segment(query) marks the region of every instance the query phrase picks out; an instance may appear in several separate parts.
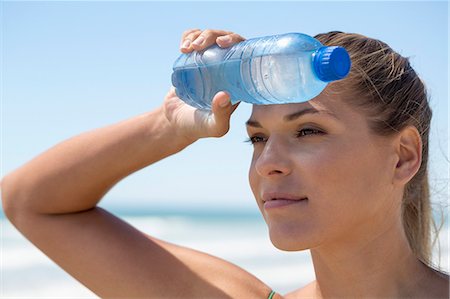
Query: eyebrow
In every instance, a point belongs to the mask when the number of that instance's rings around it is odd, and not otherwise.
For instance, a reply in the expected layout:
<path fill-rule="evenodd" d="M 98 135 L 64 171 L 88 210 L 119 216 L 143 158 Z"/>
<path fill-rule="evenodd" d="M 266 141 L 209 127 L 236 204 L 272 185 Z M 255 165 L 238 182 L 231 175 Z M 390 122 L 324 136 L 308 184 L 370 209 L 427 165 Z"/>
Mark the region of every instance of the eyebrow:
<path fill-rule="evenodd" d="M 307 114 L 317 114 L 328 115 L 336 119 L 337 120 L 339 120 L 337 116 L 333 113 L 329 111 L 325 110 L 318 110 L 314 108 L 307 108 L 285 116 L 283 118 L 284 121 L 287 122 L 295 120 Z M 248 126 L 262 128 L 262 125 L 257 121 L 250 119 L 246 122 L 247 127 Z"/>

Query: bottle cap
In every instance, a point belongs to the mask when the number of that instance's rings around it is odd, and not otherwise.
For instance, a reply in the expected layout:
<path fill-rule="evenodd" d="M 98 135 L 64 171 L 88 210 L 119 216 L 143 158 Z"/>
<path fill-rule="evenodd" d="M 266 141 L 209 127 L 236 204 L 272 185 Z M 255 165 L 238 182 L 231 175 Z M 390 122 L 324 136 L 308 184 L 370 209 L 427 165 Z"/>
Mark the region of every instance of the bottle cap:
<path fill-rule="evenodd" d="M 321 81 L 328 82 L 332 81 L 339 80 L 347 76 L 350 70 L 351 65 L 351 61 L 348 53 L 343 47 L 335 46 L 328 47 L 322 47 L 317 50 L 314 54 L 313 62 L 315 71 L 317 76 Z"/>

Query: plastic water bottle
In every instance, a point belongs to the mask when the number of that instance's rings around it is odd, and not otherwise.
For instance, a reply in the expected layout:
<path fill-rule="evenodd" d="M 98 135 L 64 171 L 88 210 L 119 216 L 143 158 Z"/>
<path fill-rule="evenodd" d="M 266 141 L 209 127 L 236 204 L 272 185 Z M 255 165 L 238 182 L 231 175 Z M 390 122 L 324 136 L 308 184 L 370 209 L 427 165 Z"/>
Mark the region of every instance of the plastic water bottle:
<path fill-rule="evenodd" d="M 172 83 L 176 90 L 177 96 L 191 106 L 202 109 L 210 109 L 212 100 L 215 94 L 220 91 L 225 91 L 230 95 L 232 104 L 242 101 L 254 104 L 274 104 L 306 102 L 321 93 L 328 83 L 346 77 L 349 72 L 351 63 L 347 51 L 341 47 L 325 47 L 317 40 L 307 35 L 298 33 L 286 34 L 250 39 L 236 44 L 228 48 L 221 48 L 215 45 L 202 51 L 183 54 L 175 61 L 173 68 Z"/>

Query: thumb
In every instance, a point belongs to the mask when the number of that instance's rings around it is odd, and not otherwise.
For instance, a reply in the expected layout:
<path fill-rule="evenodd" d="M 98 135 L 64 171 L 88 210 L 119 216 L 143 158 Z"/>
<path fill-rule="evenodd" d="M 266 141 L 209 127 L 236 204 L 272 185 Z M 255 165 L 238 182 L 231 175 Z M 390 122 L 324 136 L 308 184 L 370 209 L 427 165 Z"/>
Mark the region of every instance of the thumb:
<path fill-rule="evenodd" d="M 236 109 L 237 105 L 232 105 L 231 102 L 230 97 L 225 91 L 219 91 L 214 97 L 212 101 L 212 114 L 210 117 L 210 126 L 211 132 L 210 132 L 212 136 L 220 137 L 224 135 L 228 132 L 229 128 L 229 123 L 232 112 Z"/>

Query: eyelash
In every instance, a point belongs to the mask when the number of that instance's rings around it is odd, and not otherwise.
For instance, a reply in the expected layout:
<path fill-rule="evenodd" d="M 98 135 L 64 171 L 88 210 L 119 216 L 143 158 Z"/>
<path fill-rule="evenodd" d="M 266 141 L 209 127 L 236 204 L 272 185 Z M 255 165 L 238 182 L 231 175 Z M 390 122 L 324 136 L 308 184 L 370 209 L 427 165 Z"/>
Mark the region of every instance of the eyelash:
<path fill-rule="evenodd" d="M 298 138 L 313 135 L 321 135 L 325 133 L 317 129 L 309 128 L 304 128 L 299 130 L 298 130 L 295 136 Z M 265 142 L 265 139 L 263 142 L 264 137 L 258 136 L 252 136 L 245 141 L 254 145 L 255 143 Z M 304 135 L 301 133 L 307 131 L 314 132 L 311 134 Z M 258 139 L 259 141 L 256 140 Z"/>
<path fill-rule="evenodd" d="M 302 129 L 297 131 L 297 132 L 296 136 L 298 137 L 309 136 L 309 134 L 307 135 L 303 135 L 300 133 L 308 130 L 309 131 L 313 131 L 314 133 L 310 135 L 315 135 L 319 134 L 320 135 L 324 133 L 324 132 L 321 131 L 317 129 L 311 128 L 304 128 Z"/>

